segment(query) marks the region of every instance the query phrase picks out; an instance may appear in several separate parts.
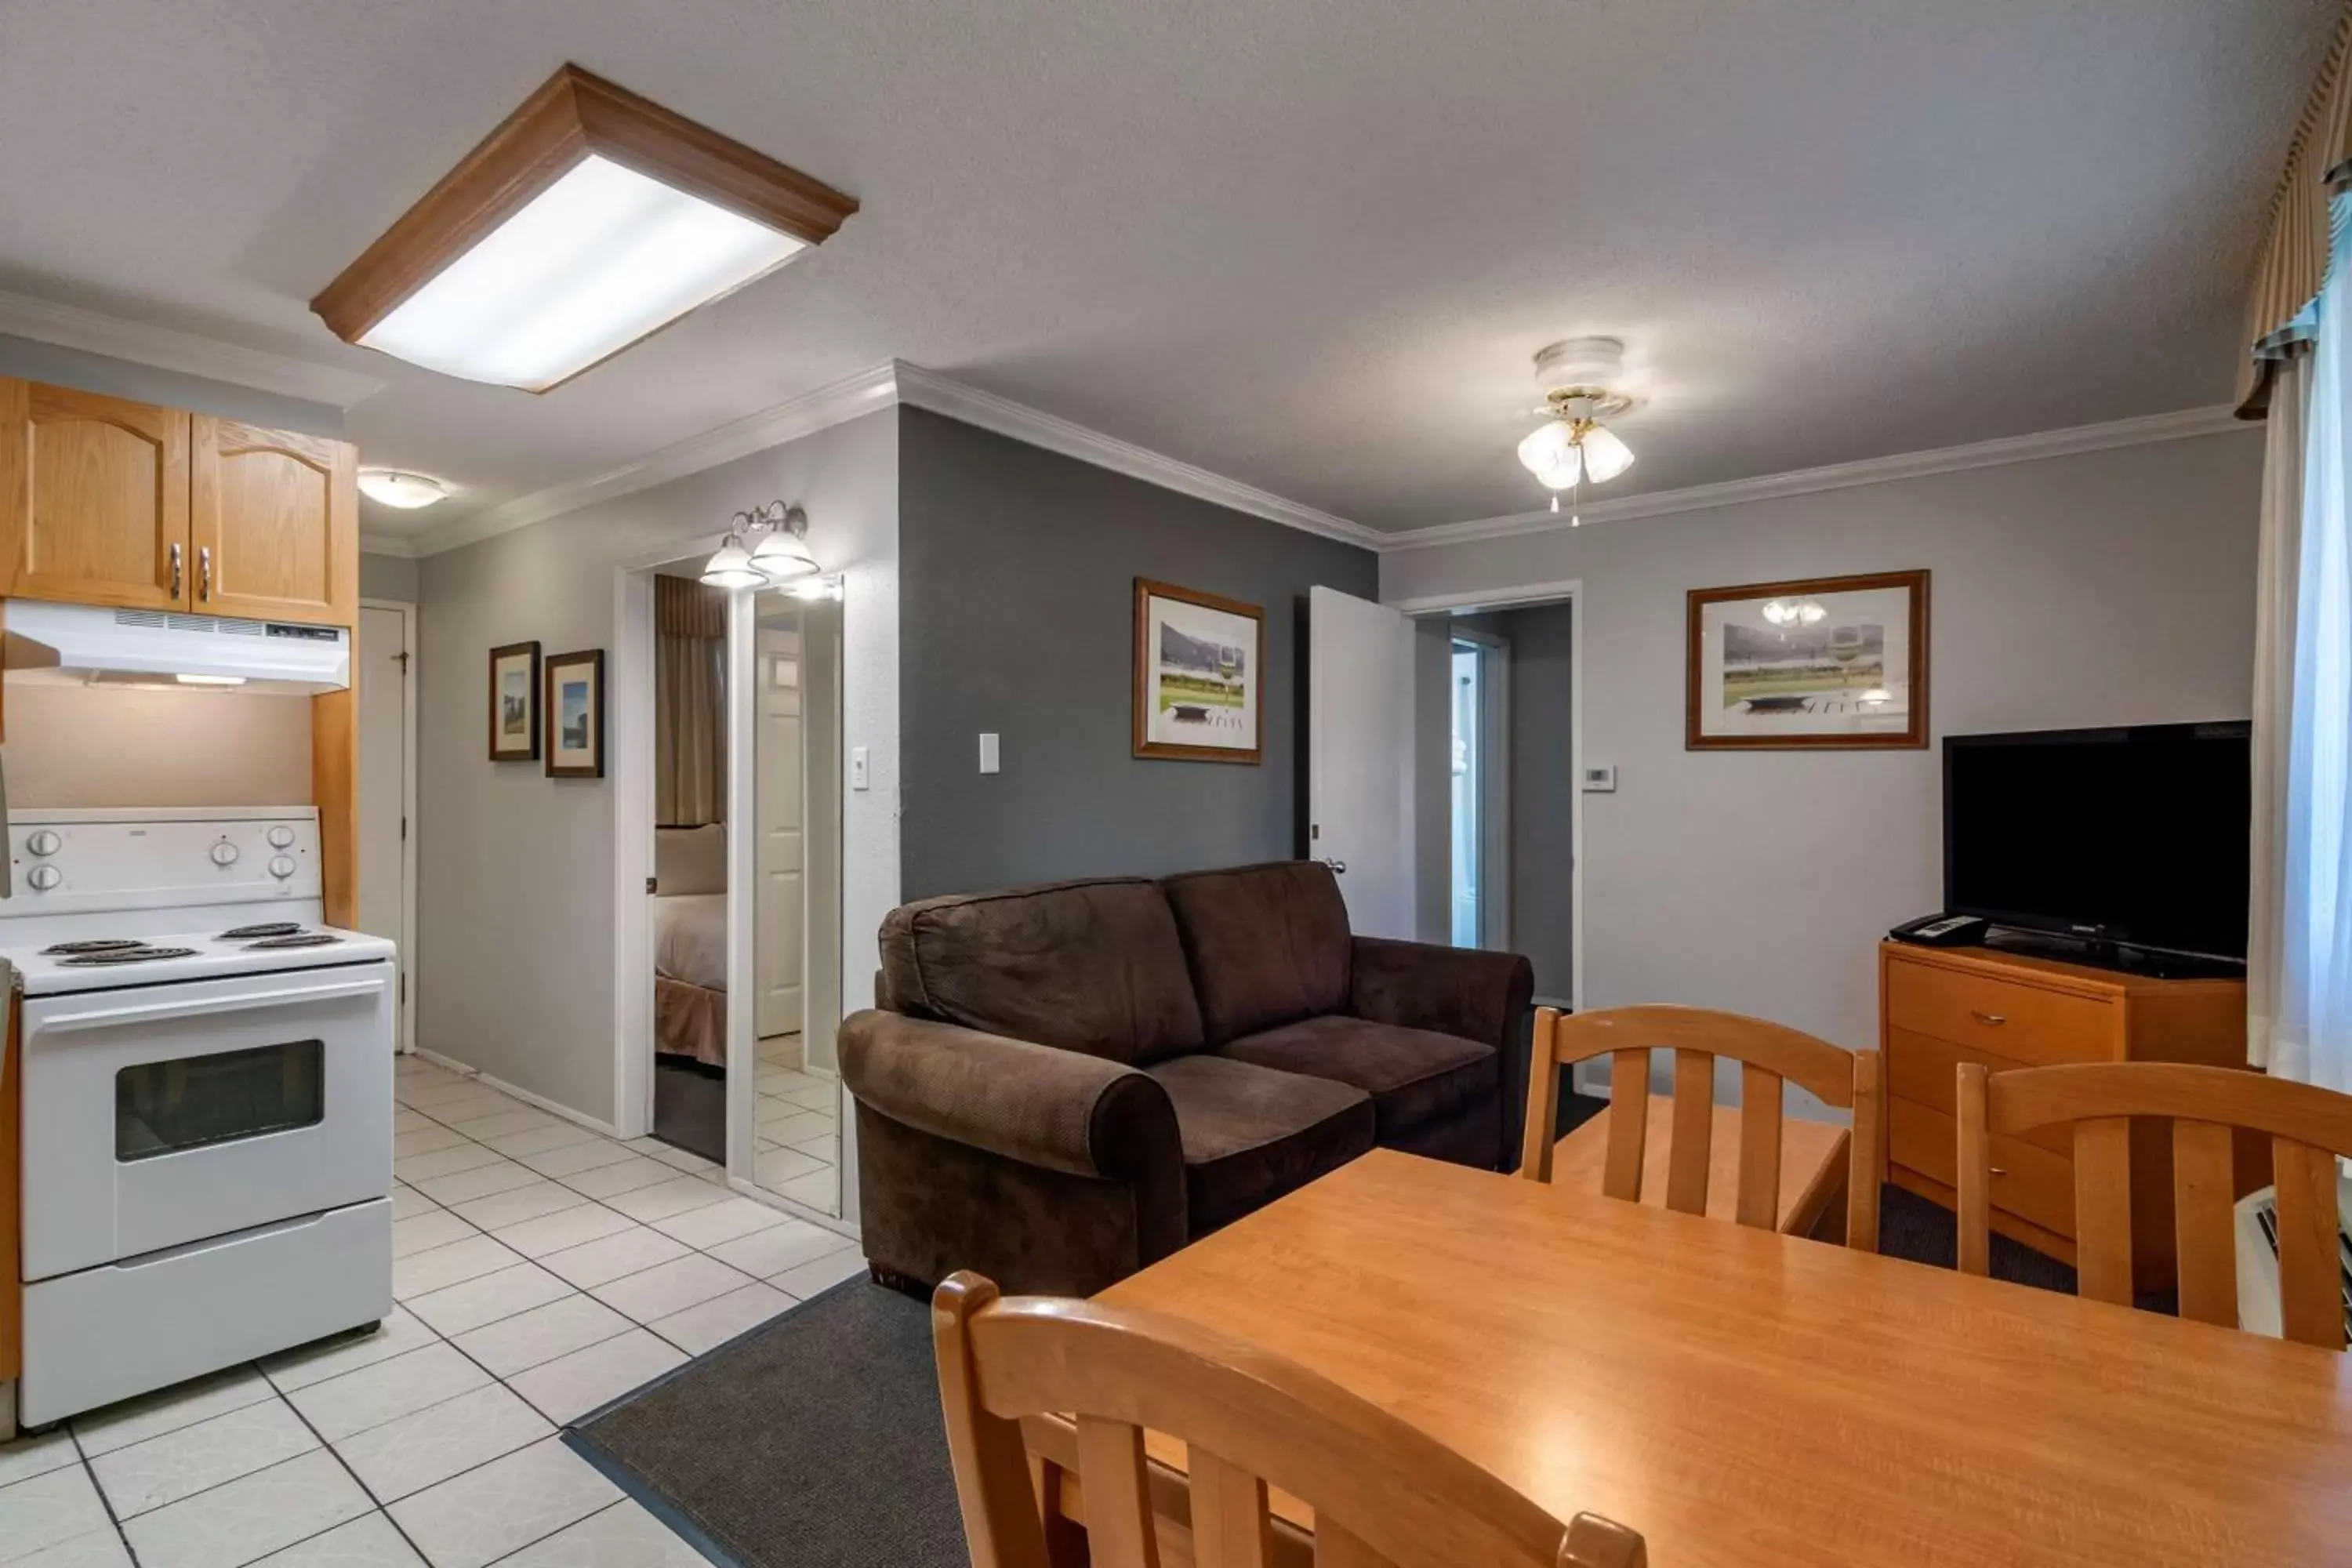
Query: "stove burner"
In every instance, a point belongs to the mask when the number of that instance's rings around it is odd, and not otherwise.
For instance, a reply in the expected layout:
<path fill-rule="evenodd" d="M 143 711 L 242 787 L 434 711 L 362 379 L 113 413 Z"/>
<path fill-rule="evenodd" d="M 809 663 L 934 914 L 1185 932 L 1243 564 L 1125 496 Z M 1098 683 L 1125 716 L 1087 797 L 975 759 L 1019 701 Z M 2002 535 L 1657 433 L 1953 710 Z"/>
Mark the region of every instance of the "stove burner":
<path fill-rule="evenodd" d="M 92 966 L 137 963 L 194 956 L 196 950 L 184 947 L 151 947 L 137 943 L 78 953 L 59 959 L 60 966 Z"/>
<path fill-rule="evenodd" d="M 303 928 L 298 923 L 281 921 L 242 926 L 221 933 L 215 940 L 224 941 L 243 941 L 289 936 L 300 933 Z"/>
<path fill-rule="evenodd" d="M 144 947 L 146 942 L 134 939 L 89 939 L 56 943 L 39 951 L 43 956 L 59 956 L 127 951 Z"/>
<path fill-rule="evenodd" d="M 325 931 L 297 931 L 292 934 L 278 935 L 247 944 L 248 951 L 309 948 L 335 944 L 343 940 L 340 936 Z"/>

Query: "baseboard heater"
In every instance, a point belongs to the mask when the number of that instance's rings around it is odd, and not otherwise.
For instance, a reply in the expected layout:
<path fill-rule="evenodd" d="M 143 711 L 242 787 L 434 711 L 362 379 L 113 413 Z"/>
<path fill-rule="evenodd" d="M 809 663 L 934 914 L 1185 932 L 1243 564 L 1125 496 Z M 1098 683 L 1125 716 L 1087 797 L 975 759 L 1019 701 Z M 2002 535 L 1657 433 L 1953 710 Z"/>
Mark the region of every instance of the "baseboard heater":
<path fill-rule="evenodd" d="M 2275 1187 L 2265 1187 L 2240 1200 L 2236 1205 L 2236 1247 L 2240 1327 L 2245 1330 L 2278 1337 L 2282 1331 L 2279 1277 L 2280 1271 Z M 2338 1179 L 2338 1284 L 2346 1319 L 2348 1342 L 2352 1342 L 2352 1186 Z"/>

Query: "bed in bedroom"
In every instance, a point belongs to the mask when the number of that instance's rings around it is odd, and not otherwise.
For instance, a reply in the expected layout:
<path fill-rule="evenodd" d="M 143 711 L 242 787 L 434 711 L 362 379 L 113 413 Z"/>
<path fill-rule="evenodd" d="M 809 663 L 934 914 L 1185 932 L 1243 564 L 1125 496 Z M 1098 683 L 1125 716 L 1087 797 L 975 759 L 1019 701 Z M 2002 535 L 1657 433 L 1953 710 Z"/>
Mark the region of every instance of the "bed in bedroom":
<path fill-rule="evenodd" d="M 655 1039 L 656 1051 L 723 1069 L 726 1064 L 726 974 L 728 953 L 725 828 L 720 824 L 690 828 L 659 827 L 656 835 L 656 890 L 652 900 L 655 967 Z"/>

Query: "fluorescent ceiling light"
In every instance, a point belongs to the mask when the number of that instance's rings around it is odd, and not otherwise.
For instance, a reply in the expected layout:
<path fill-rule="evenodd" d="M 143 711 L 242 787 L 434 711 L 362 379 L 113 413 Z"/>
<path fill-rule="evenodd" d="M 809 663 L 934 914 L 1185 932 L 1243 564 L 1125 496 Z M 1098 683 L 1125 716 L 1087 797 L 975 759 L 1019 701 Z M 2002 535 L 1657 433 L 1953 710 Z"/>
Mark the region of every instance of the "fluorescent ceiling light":
<path fill-rule="evenodd" d="M 790 167 L 567 64 L 311 301 L 314 312 L 343 340 L 467 380 L 546 392 L 680 317 L 761 277 L 835 233 L 857 203 Z"/>
<path fill-rule="evenodd" d="M 445 499 L 448 492 L 441 482 L 425 476 L 383 469 L 362 469 L 357 479 L 358 489 L 372 500 L 400 510 L 414 510 L 430 506 Z"/>
<path fill-rule="evenodd" d="M 592 153 L 453 263 L 359 340 L 361 345 L 460 378 L 543 392 L 676 319 L 766 273 L 806 247 L 798 240 Z"/>

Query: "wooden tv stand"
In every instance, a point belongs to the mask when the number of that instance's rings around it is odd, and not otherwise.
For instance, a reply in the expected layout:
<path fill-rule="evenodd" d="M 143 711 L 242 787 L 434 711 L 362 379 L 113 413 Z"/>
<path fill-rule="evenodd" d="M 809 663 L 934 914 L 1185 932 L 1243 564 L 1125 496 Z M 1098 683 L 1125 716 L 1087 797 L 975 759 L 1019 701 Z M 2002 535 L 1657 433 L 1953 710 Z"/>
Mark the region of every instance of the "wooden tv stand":
<path fill-rule="evenodd" d="M 1880 945 L 1881 1043 L 1888 1084 L 1889 1176 L 1898 1186 L 1956 1209 L 1955 1068 L 1963 1061 L 1981 1062 L 1993 1070 L 2088 1061 L 2157 1060 L 2245 1067 L 2246 987 L 2242 979 L 2156 979 L 1991 948 L 1927 948 L 1887 941 Z M 2072 1265 L 2075 1259 L 2071 1128 L 2059 1126 L 2016 1139 L 1993 1136 L 1992 1229 Z M 2141 1289 L 2168 1289 L 2175 1284 L 2170 1133 L 2164 1123 L 2137 1121 L 2132 1128 L 2132 1209 L 2136 1283 Z"/>

